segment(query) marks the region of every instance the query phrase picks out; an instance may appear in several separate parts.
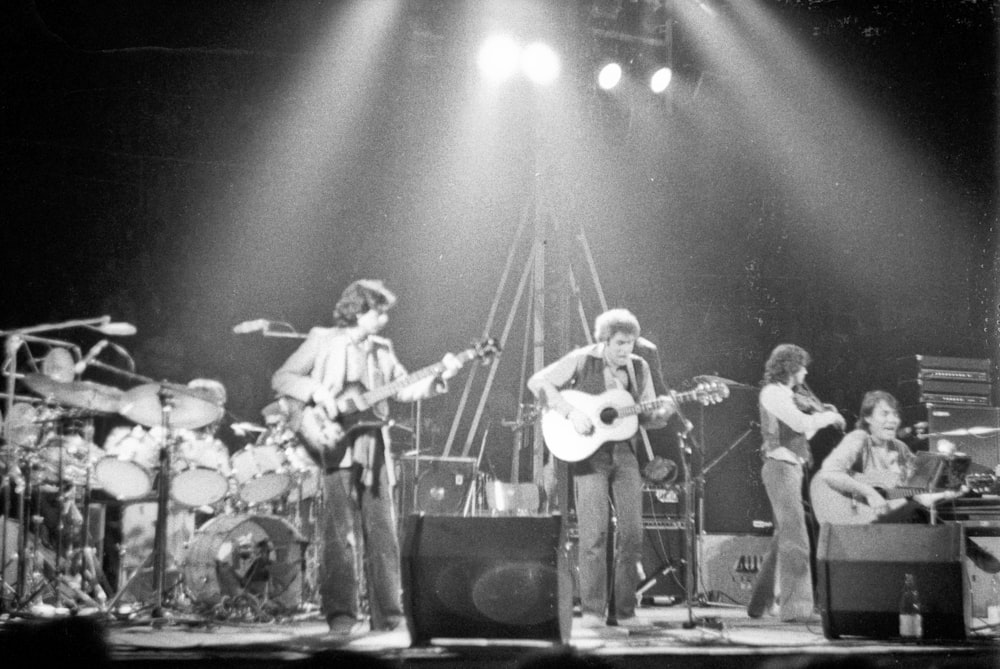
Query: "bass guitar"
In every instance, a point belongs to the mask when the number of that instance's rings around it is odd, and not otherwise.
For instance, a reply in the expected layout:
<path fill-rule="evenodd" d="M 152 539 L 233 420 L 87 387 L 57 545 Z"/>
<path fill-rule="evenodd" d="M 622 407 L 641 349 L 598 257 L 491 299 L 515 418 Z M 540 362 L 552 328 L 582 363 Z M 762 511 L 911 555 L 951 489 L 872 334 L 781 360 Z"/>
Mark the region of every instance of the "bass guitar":
<path fill-rule="evenodd" d="M 810 497 L 814 515 L 819 523 L 842 524 L 869 524 L 875 522 L 880 516 L 868 504 L 864 497 L 844 493 L 832 487 L 824 474 L 820 472 L 815 475 L 810 485 Z M 911 488 L 884 488 L 879 486 L 877 481 L 869 479 L 861 474 L 853 474 L 851 477 L 874 486 L 888 503 L 885 513 L 901 508 L 911 499 L 916 499 L 926 506 L 943 501 L 957 498 L 968 492 L 969 488 L 964 486 L 960 489 L 935 492 Z"/>
<path fill-rule="evenodd" d="M 332 466 L 341 462 L 354 438 L 359 432 L 380 428 L 387 425 L 388 421 L 376 415 L 373 407 L 407 387 L 427 378 L 439 375 L 446 370 L 442 361 L 423 368 L 376 388 L 366 389 L 361 383 L 348 383 L 335 398 L 339 413 L 335 419 L 330 418 L 324 408 L 286 397 L 284 403 L 288 408 L 288 424 L 298 435 L 303 446 L 313 460 L 320 466 Z M 487 361 L 500 351 L 499 345 L 492 337 L 455 355 L 463 364 L 475 358 Z"/>
<path fill-rule="evenodd" d="M 547 447 L 555 457 L 568 462 L 577 462 L 585 459 L 598 450 L 602 444 L 611 441 L 625 441 L 638 432 L 638 415 L 661 407 L 665 400 L 660 398 L 636 404 L 630 393 L 623 389 L 611 389 L 597 395 L 569 389 L 561 391 L 563 398 L 576 409 L 582 411 L 590 418 L 595 428 L 590 434 L 583 435 L 577 432 L 570 420 L 555 410 L 546 409 L 541 418 L 541 430 Z M 712 382 L 703 384 L 689 391 L 671 393 L 670 397 L 678 404 L 695 401 L 706 405 L 720 402 L 729 395 L 729 388 L 725 383 Z"/>

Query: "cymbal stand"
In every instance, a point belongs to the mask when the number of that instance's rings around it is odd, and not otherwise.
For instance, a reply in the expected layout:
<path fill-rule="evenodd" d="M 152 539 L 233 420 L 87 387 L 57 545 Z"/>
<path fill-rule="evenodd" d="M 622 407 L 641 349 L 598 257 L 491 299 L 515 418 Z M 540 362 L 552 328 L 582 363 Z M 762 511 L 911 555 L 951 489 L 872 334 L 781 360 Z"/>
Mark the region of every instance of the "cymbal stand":
<path fill-rule="evenodd" d="M 157 395 L 161 406 L 161 422 L 163 433 L 163 440 L 160 448 L 157 508 L 157 516 L 155 524 L 153 559 L 153 579 L 154 601 L 151 615 L 154 619 L 164 617 L 163 604 L 164 598 L 163 594 L 166 568 L 166 540 L 169 493 L 171 475 L 170 440 L 170 418 L 174 403 L 173 393 L 165 383 L 160 385 Z"/>

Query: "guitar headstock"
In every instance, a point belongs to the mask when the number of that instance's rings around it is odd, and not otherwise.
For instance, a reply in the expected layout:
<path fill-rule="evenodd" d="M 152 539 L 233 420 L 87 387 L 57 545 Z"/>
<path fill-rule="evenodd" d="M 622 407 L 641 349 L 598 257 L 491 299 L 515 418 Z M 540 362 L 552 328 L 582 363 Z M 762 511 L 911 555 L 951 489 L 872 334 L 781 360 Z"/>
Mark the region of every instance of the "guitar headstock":
<path fill-rule="evenodd" d="M 493 358 L 499 354 L 501 350 L 500 343 L 494 338 L 490 337 L 474 344 L 470 350 L 476 358 L 482 360 L 484 364 L 491 362 Z"/>
<path fill-rule="evenodd" d="M 691 391 L 694 395 L 696 400 L 703 405 L 717 404 L 729 397 L 730 393 L 728 385 L 720 381 L 702 381 Z"/>

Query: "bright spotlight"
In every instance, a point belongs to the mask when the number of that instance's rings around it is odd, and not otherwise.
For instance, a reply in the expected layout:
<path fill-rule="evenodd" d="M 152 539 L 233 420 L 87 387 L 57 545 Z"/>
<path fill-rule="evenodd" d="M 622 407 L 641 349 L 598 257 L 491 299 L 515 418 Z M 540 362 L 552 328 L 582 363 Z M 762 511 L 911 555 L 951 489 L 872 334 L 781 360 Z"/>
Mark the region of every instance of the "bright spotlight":
<path fill-rule="evenodd" d="M 533 43 L 526 47 L 522 53 L 521 58 L 522 70 L 529 79 L 538 84 L 548 84 L 554 81 L 559 75 L 560 65 L 558 57 L 552 48 L 542 43 Z"/>
<path fill-rule="evenodd" d="M 650 89 L 655 93 L 659 94 L 666 90 L 670 83 L 672 76 L 672 72 L 670 68 L 665 67 L 661 67 L 654 72 L 650 80 Z"/>
<path fill-rule="evenodd" d="M 601 89 L 605 90 L 609 90 L 615 87 L 620 81 L 622 74 L 622 67 L 617 63 L 612 62 L 605 65 L 600 71 L 598 75 L 598 84 Z"/>
<path fill-rule="evenodd" d="M 517 69 L 520 50 L 517 44 L 511 37 L 504 35 L 497 35 L 486 39 L 479 52 L 478 63 L 480 70 L 487 79 L 497 82 L 501 82 L 510 78 Z"/>

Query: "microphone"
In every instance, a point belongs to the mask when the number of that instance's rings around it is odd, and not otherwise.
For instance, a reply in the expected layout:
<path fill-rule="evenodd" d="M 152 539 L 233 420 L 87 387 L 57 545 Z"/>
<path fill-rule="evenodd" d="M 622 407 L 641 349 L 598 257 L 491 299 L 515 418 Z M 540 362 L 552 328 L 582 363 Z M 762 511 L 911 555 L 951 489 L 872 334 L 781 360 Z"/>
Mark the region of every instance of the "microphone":
<path fill-rule="evenodd" d="M 137 331 L 135 326 L 126 322 L 112 322 L 110 316 L 107 315 L 102 317 L 101 322 L 92 328 L 104 334 L 114 336 L 128 336 L 135 335 Z"/>
<path fill-rule="evenodd" d="M 82 374 L 88 365 L 99 355 L 102 350 L 110 344 L 110 340 L 103 339 L 93 346 L 83 357 L 80 361 L 75 364 L 73 370 L 76 375 Z"/>
<path fill-rule="evenodd" d="M 636 345 L 640 347 L 655 351 L 658 350 L 655 344 L 649 340 L 641 336 L 636 339 Z"/>
<path fill-rule="evenodd" d="M 114 336 L 131 336 L 136 334 L 137 328 L 132 324 L 125 322 L 108 322 L 96 327 L 96 329 L 103 334 Z"/>
<path fill-rule="evenodd" d="M 269 326 L 270 321 L 263 319 L 257 319 L 242 322 L 233 327 L 233 332 L 237 334 L 245 334 L 263 330 Z"/>

